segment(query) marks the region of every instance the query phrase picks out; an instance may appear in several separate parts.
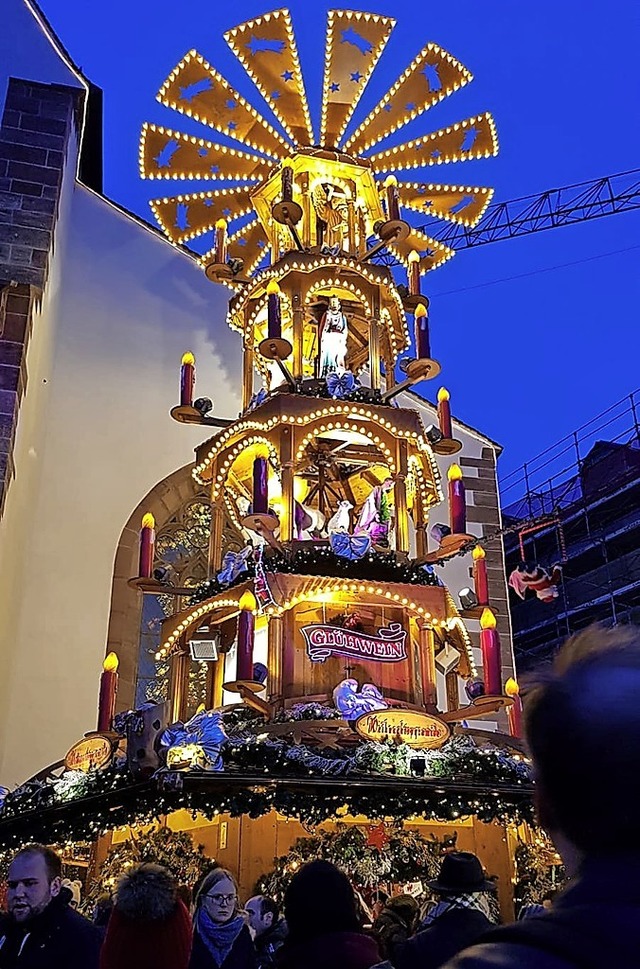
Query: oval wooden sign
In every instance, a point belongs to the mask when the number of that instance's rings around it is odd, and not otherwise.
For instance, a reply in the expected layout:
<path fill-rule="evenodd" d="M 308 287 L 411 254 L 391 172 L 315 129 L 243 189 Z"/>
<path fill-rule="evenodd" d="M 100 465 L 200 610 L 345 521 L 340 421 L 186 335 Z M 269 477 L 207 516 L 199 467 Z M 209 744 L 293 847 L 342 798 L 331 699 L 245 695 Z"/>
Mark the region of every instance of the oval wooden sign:
<path fill-rule="evenodd" d="M 414 748 L 436 749 L 442 746 L 450 736 L 450 728 L 444 721 L 425 712 L 394 708 L 385 710 L 374 711 L 360 716 L 355 722 L 355 729 L 363 738 L 380 743 L 386 740 L 404 743 Z"/>
<path fill-rule="evenodd" d="M 107 737 L 100 735 L 94 735 L 81 740 L 72 747 L 65 756 L 64 763 L 67 770 L 82 771 L 86 773 L 100 769 L 108 765 L 112 759 L 113 747 L 111 742 Z"/>

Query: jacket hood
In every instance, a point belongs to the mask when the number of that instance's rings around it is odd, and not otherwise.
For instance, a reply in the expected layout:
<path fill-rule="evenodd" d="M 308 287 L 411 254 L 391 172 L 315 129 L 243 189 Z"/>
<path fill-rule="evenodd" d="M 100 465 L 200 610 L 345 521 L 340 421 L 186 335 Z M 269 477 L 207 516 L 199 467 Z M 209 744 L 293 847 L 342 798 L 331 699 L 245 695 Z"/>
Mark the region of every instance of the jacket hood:
<path fill-rule="evenodd" d="M 308 969 L 325 969 L 329 966 L 344 967 L 351 969 L 369 969 L 380 961 L 380 955 L 376 941 L 371 937 L 359 932 L 336 932 L 314 937 L 308 941 L 291 944 L 290 939 L 285 941 L 276 956 L 278 966 L 282 969 L 298 969 L 303 965 Z"/>
<path fill-rule="evenodd" d="M 177 893 L 175 881 L 168 870 L 158 865 L 147 863 L 137 866 L 123 876 L 118 885 L 116 894 L 115 907 L 120 914 L 130 919 L 160 921 L 168 919 L 176 909 Z"/>

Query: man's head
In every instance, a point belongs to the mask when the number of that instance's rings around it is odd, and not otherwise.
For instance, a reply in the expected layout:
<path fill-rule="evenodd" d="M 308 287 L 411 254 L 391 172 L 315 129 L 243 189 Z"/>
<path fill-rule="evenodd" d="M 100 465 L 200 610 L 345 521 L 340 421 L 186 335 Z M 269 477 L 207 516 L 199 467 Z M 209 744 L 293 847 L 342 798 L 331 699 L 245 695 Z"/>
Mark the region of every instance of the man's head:
<path fill-rule="evenodd" d="M 578 855 L 589 856 L 636 852 L 640 851 L 640 830 L 637 823 L 637 803 L 640 785 L 640 631 L 633 627 L 604 628 L 593 626 L 569 640 L 559 652 L 550 674 L 530 691 L 525 702 L 526 733 L 535 768 L 537 808 L 541 824 L 552 836 L 560 851 L 577 849 Z"/>
<path fill-rule="evenodd" d="M 17 922 L 26 922 L 42 912 L 52 900 L 60 893 L 62 866 L 59 856 L 51 849 L 42 845 L 34 844 L 21 849 L 11 863 L 8 876 L 8 906 L 11 917 Z"/>
<path fill-rule="evenodd" d="M 245 906 L 245 910 L 248 916 L 249 925 L 255 934 L 256 939 L 278 922 L 279 916 L 279 908 L 276 902 L 272 899 L 263 895 L 258 895 L 249 899 Z"/>

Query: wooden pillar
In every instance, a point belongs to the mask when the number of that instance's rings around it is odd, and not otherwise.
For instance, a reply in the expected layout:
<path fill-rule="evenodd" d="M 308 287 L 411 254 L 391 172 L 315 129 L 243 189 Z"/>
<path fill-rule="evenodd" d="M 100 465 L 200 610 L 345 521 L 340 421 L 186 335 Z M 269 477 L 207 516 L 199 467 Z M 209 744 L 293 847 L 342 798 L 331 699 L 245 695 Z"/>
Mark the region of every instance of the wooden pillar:
<path fill-rule="evenodd" d="M 409 548 L 408 511 L 406 493 L 406 479 L 408 471 L 407 441 L 399 441 L 397 450 L 398 462 L 398 472 L 395 478 L 395 486 L 394 490 L 395 500 L 396 535 L 396 552 L 408 554 Z"/>
<path fill-rule="evenodd" d="M 415 513 L 416 558 L 420 559 L 428 554 L 428 540 L 426 531 L 427 525 L 427 518 L 424 507 L 423 501 L 418 483 L 416 487 L 415 504 L 414 503 Z"/>
<path fill-rule="evenodd" d="M 186 694 L 187 695 L 189 667 L 189 658 L 186 652 L 177 652 L 172 655 L 171 660 L 170 685 L 170 713 L 171 723 L 181 719 L 184 711 Z"/>
<path fill-rule="evenodd" d="M 294 628 L 293 619 L 293 611 L 291 610 L 283 614 L 282 619 L 283 648 L 282 655 L 282 688 L 283 700 L 290 696 L 294 693 L 295 670 L 295 646 L 293 632 Z"/>
<path fill-rule="evenodd" d="M 283 656 L 283 616 L 271 615 L 268 621 L 268 666 L 267 695 L 270 702 L 281 700 L 282 696 Z"/>
<path fill-rule="evenodd" d="M 435 711 L 437 707 L 437 677 L 435 663 L 435 649 L 433 629 L 425 620 L 419 620 L 420 638 L 420 655 L 423 698 L 426 709 L 430 711 Z"/>
<path fill-rule="evenodd" d="M 281 470 L 282 504 L 280 518 L 280 542 L 287 542 L 292 540 L 294 536 L 294 515 L 293 464 L 292 443 L 293 429 L 285 425 L 281 430 L 281 445 L 280 450 Z"/>
<path fill-rule="evenodd" d="M 303 373 L 303 348 L 304 336 L 303 332 L 304 316 L 300 286 L 298 282 L 292 294 L 293 330 L 293 375 L 295 379 L 302 379 Z"/>
<path fill-rule="evenodd" d="M 249 406 L 253 394 L 254 376 L 254 350 L 245 344 L 243 355 L 243 391 L 242 406 L 244 412 Z"/>
<path fill-rule="evenodd" d="M 212 700 L 212 709 L 216 709 L 222 706 L 223 696 L 223 684 L 225 681 L 225 669 L 226 653 L 219 652 L 217 660 L 213 667 Z"/>
<path fill-rule="evenodd" d="M 460 707 L 459 688 L 459 680 L 457 672 L 454 671 L 447 673 L 445 679 L 447 703 L 447 710 L 449 711 L 458 709 Z"/>
<path fill-rule="evenodd" d="M 222 554 L 222 546 L 224 523 L 224 509 L 220 501 L 212 503 L 211 510 L 211 526 L 209 546 L 208 569 L 209 577 L 212 577 L 221 568 Z"/>

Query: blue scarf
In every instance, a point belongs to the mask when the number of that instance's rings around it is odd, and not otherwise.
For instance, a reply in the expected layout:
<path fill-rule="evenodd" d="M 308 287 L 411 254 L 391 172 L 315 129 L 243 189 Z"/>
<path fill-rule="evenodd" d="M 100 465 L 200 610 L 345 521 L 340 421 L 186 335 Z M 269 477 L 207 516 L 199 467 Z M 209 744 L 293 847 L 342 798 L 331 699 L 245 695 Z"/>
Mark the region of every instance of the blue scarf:
<path fill-rule="evenodd" d="M 196 921 L 197 930 L 202 940 L 218 967 L 221 967 L 232 948 L 235 941 L 245 925 L 243 917 L 239 915 L 225 923 L 214 922 L 204 908 L 200 907 L 197 914 Z"/>

